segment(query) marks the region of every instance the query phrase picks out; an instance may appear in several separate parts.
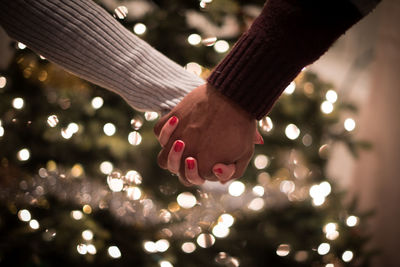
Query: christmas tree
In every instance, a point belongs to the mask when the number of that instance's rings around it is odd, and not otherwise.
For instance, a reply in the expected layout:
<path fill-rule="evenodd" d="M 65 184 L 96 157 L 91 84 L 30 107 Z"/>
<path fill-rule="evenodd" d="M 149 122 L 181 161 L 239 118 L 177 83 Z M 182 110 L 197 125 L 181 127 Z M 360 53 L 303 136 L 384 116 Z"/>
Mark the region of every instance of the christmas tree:
<path fill-rule="evenodd" d="M 77 78 L 32 52 L 20 43 L 15 43 L 16 55 L 8 69 L 0 73 L 0 174 L 1 178 L 0 199 L 0 266 L 51 266 L 56 265 L 93 266 L 207 266 L 368 266 L 373 252 L 364 249 L 368 239 L 364 225 L 366 214 L 357 214 L 356 206 L 343 203 L 344 193 L 337 188 L 324 169 L 334 142 L 344 142 L 355 155 L 362 143 L 350 136 L 356 122 L 352 118 L 342 116 L 356 111 L 351 104 L 338 100 L 338 95 L 331 85 L 319 80 L 316 75 L 305 70 L 290 84 L 269 115 L 258 123 L 266 144 L 257 147 L 253 160 L 242 179 L 224 185 L 209 183 L 197 188 L 186 188 L 172 175 L 158 167 L 156 157 L 160 148 L 151 130 L 159 115 L 153 112 L 142 113 L 131 109 L 120 97 Z M 128 28 L 188 70 L 205 77 L 260 11 L 262 1 L 205 0 L 199 1 L 129 1 L 109 11 Z"/>

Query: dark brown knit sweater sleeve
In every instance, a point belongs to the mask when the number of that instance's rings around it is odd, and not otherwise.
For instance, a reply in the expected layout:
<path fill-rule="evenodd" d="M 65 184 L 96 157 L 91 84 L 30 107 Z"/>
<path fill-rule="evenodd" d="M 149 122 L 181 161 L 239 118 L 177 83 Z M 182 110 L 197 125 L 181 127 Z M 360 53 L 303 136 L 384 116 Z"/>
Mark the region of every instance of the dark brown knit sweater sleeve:
<path fill-rule="evenodd" d="M 219 64 L 208 78 L 208 82 L 225 95 L 241 106 L 259 120 L 267 114 L 277 99 L 290 82 L 295 78 L 302 68 L 318 59 L 331 45 L 335 40 L 362 17 L 359 11 L 351 4 L 345 0 L 269 0 L 264 7 L 262 13 L 254 22 L 250 29 L 244 33 L 227 56 Z"/>

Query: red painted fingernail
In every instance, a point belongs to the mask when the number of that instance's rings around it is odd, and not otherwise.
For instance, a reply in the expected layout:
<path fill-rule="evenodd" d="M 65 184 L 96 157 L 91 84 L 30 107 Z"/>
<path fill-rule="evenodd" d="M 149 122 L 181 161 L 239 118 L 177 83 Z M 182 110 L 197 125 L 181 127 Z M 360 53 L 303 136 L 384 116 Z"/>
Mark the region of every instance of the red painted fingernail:
<path fill-rule="evenodd" d="M 174 116 L 169 120 L 169 124 L 172 126 L 176 124 L 177 120 L 178 120 L 176 116 Z"/>
<path fill-rule="evenodd" d="M 222 168 L 215 168 L 214 171 L 215 174 L 222 174 L 223 172 Z"/>
<path fill-rule="evenodd" d="M 195 165 L 195 163 L 194 159 L 186 159 L 186 164 L 189 170 L 190 170 L 194 169 Z"/>
<path fill-rule="evenodd" d="M 260 144 L 264 144 L 264 141 L 261 135 L 259 137 L 259 142 Z"/>
<path fill-rule="evenodd" d="M 174 151 L 177 152 L 181 152 L 184 145 L 184 143 L 182 141 L 178 140 L 175 142 L 174 149 Z"/>

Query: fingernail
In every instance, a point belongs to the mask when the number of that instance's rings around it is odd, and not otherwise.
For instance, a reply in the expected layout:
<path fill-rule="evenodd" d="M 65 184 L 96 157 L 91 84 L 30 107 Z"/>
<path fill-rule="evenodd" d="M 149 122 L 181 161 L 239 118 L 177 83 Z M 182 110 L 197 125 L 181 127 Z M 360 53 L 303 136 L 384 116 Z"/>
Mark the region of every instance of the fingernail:
<path fill-rule="evenodd" d="M 223 172 L 222 168 L 216 168 L 215 167 L 214 172 L 216 175 L 220 174 L 224 173 Z"/>
<path fill-rule="evenodd" d="M 186 163 L 189 170 L 190 170 L 194 169 L 195 165 L 195 163 L 194 159 L 186 159 Z"/>
<path fill-rule="evenodd" d="M 175 125 L 177 121 L 177 117 L 175 116 L 174 116 L 169 120 L 169 124 L 172 126 Z"/>
<path fill-rule="evenodd" d="M 175 142 L 174 149 L 174 151 L 177 152 L 181 152 L 184 145 L 184 143 L 182 141 L 178 140 Z"/>

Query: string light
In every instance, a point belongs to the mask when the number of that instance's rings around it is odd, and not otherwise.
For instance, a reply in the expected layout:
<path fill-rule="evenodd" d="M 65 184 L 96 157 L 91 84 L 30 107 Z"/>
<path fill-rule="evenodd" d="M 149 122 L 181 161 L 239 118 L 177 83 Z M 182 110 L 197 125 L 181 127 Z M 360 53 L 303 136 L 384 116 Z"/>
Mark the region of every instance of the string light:
<path fill-rule="evenodd" d="M 140 145 L 140 144 L 142 141 L 142 137 L 139 132 L 135 131 L 134 131 L 130 133 L 129 133 L 128 137 L 128 141 L 131 145 L 135 146 Z"/>
<path fill-rule="evenodd" d="M 14 98 L 12 102 L 13 107 L 16 109 L 22 109 L 24 105 L 24 100 L 22 98 L 18 97 L 19 98 Z"/>
<path fill-rule="evenodd" d="M 346 225 L 350 227 L 353 227 L 357 225 L 359 221 L 359 218 L 353 215 L 349 216 L 346 220 Z"/>
<path fill-rule="evenodd" d="M 202 39 L 200 35 L 198 34 L 193 34 L 189 35 L 187 39 L 188 43 L 192 45 L 196 45 L 200 44 Z"/>
<path fill-rule="evenodd" d="M 97 252 L 97 251 L 96 247 L 92 244 L 88 244 L 86 247 L 88 253 L 92 255 L 96 254 Z"/>
<path fill-rule="evenodd" d="M 322 101 L 321 107 L 320 105 L 321 110 L 324 114 L 328 114 L 332 113 L 333 109 L 333 105 L 332 103 L 328 101 L 324 101 L 323 103 Z"/>
<path fill-rule="evenodd" d="M 106 123 L 103 128 L 104 133 L 108 136 L 111 136 L 115 134 L 116 130 L 116 128 L 114 124 L 110 123 Z"/>
<path fill-rule="evenodd" d="M 145 241 L 143 244 L 143 246 L 145 250 L 146 251 L 150 253 L 155 253 L 157 251 L 156 244 L 154 242 L 150 241 Z"/>
<path fill-rule="evenodd" d="M 167 241 L 169 240 L 163 239 L 161 239 L 156 242 L 155 243 L 156 250 L 159 252 L 163 252 L 167 251 L 170 245 L 171 244 Z"/>
<path fill-rule="evenodd" d="M 133 30 L 135 33 L 135 34 L 139 35 L 143 35 L 146 32 L 147 28 L 145 24 L 141 23 L 137 23 L 136 25 L 135 23 Z"/>
<path fill-rule="evenodd" d="M 248 207 L 250 210 L 257 211 L 261 210 L 264 206 L 264 202 L 265 203 L 264 199 L 260 198 L 256 198 L 252 200 L 248 205 Z"/>
<path fill-rule="evenodd" d="M 186 71 L 187 71 L 194 74 L 198 76 L 200 76 L 202 72 L 202 68 L 199 64 L 194 62 L 192 62 L 188 63 L 185 67 Z"/>
<path fill-rule="evenodd" d="M 317 250 L 318 254 L 323 255 L 327 255 L 325 254 L 329 253 L 330 249 L 330 245 L 327 243 L 322 243 L 318 246 L 318 249 Z"/>
<path fill-rule="evenodd" d="M 105 161 L 100 164 L 100 171 L 104 174 L 110 174 L 112 172 L 113 168 L 113 164 L 111 162 Z"/>
<path fill-rule="evenodd" d="M 333 104 L 334 103 L 336 102 L 338 97 L 336 92 L 333 90 L 328 90 L 325 96 L 326 96 L 327 101 L 328 101 Z"/>
<path fill-rule="evenodd" d="M 21 161 L 27 161 L 30 157 L 30 151 L 28 149 L 24 148 L 25 149 L 21 149 L 17 154 L 17 158 Z"/>
<path fill-rule="evenodd" d="M 289 95 L 293 94 L 294 90 L 295 92 L 296 86 L 296 84 L 293 80 L 286 88 L 283 93 L 287 95 Z"/>
<path fill-rule="evenodd" d="M 196 249 L 196 245 L 192 242 L 186 242 L 182 244 L 181 248 L 183 252 L 188 254 L 193 253 Z"/>
<path fill-rule="evenodd" d="M 55 115 L 50 115 L 47 120 L 47 124 L 51 127 L 53 128 L 56 127 L 59 122 L 58 117 Z"/>
<path fill-rule="evenodd" d="M 354 130 L 356 126 L 356 124 L 354 120 L 355 119 L 349 118 L 347 118 L 344 122 L 344 127 L 346 131 L 350 131 L 349 132 Z"/>
<path fill-rule="evenodd" d="M 224 53 L 228 51 L 230 46 L 228 42 L 224 40 L 218 40 L 214 45 L 214 50 L 219 53 Z"/>
<path fill-rule="evenodd" d="M 188 192 L 183 192 L 177 196 L 177 202 L 182 208 L 189 209 L 195 206 L 197 202 L 197 200 L 195 196 L 192 193 Z"/>
<path fill-rule="evenodd" d="M 276 254 L 281 257 L 285 257 L 285 256 L 289 255 L 290 251 L 290 245 L 286 244 L 282 244 L 280 245 L 279 245 L 276 251 Z"/>
<path fill-rule="evenodd" d="M 263 169 L 267 167 L 269 163 L 268 157 L 266 155 L 260 154 L 262 155 L 257 155 L 254 159 L 254 166 L 258 169 Z"/>
<path fill-rule="evenodd" d="M 160 267 L 173 267 L 173 266 L 169 261 L 163 260 L 159 262 Z"/>
<path fill-rule="evenodd" d="M 117 18 L 123 20 L 121 19 L 125 19 L 125 17 L 126 17 L 128 13 L 128 9 L 124 6 L 120 6 L 116 8 L 115 9 L 114 11 Z"/>
<path fill-rule="evenodd" d="M 82 238 L 87 241 L 89 241 L 93 239 L 93 235 L 94 236 L 92 231 L 90 230 L 86 230 L 82 232 Z"/>
<path fill-rule="evenodd" d="M 70 214 L 73 219 L 77 220 L 81 220 L 83 217 L 83 213 L 81 211 L 77 210 L 72 210 Z"/>
<path fill-rule="evenodd" d="M 86 244 L 78 244 L 77 246 L 77 250 L 79 254 L 83 255 L 87 254 L 87 248 Z"/>
<path fill-rule="evenodd" d="M 238 197 L 243 194 L 245 190 L 245 186 L 242 182 L 238 181 L 233 181 L 229 186 L 228 191 L 231 196 Z"/>
<path fill-rule="evenodd" d="M 157 119 L 158 117 L 158 113 L 156 112 L 145 112 L 144 116 L 147 121 L 153 121 Z"/>
<path fill-rule="evenodd" d="M 119 258 L 121 257 L 121 253 L 118 247 L 116 246 L 110 246 L 108 249 L 108 253 L 110 257 L 115 258 Z"/>
<path fill-rule="evenodd" d="M 4 88 L 6 86 L 7 82 L 7 80 L 4 76 L 0 76 L 0 89 Z"/>
<path fill-rule="evenodd" d="M 213 235 L 209 234 L 201 233 L 197 238 L 197 242 L 200 247 L 205 248 L 211 247 L 215 242 L 215 237 Z"/>
<path fill-rule="evenodd" d="M 285 129 L 285 133 L 288 139 L 289 138 L 290 140 L 294 140 L 298 138 L 300 134 L 300 129 L 294 124 L 289 124 Z"/>
<path fill-rule="evenodd" d="M 98 96 L 96 97 L 94 97 L 91 102 L 92 107 L 95 109 L 99 109 L 103 106 L 104 102 L 103 98 L 102 98 Z"/>
<path fill-rule="evenodd" d="M 265 192 L 264 187 L 263 187 L 259 185 L 255 186 L 254 186 L 252 190 L 255 195 L 260 197 L 264 195 Z"/>
<path fill-rule="evenodd" d="M 352 251 L 346 250 L 348 251 L 345 251 L 342 255 L 342 260 L 345 262 L 350 262 L 353 258 L 354 255 Z"/>
<path fill-rule="evenodd" d="M 219 238 L 224 238 L 228 236 L 230 231 L 229 228 L 222 224 L 218 224 L 213 227 L 212 232 L 214 235 L 215 236 Z"/>
<path fill-rule="evenodd" d="M 31 220 L 31 215 L 29 211 L 25 209 L 21 210 L 18 213 L 18 218 L 22 221 L 27 222 Z"/>
<path fill-rule="evenodd" d="M 30 220 L 29 225 L 32 229 L 36 230 L 39 229 L 40 226 L 38 221 L 34 219 L 32 220 Z"/>

